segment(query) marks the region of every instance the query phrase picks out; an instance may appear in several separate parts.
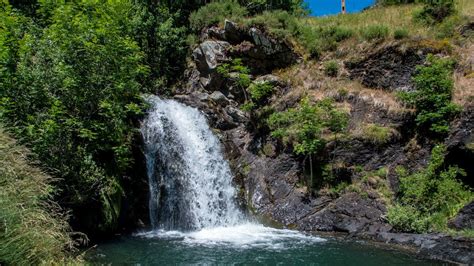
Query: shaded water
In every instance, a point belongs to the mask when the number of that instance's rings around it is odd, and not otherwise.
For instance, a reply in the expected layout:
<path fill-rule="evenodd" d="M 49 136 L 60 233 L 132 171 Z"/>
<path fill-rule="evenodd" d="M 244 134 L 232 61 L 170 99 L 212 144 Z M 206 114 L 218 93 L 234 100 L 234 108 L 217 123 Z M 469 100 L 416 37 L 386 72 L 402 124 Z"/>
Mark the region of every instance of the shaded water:
<path fill-rule="evenodd" d="M 270 229 L 266 233 L 260 229 L 241 228 L 247 233 L 241 232 L 235 228 L 226 233 L 226 229 L 220 229 L 194 233 L 166 232 L 158 232 L 127 237 L 122 237 L 113 241 L 99 245 L 97 249 L 88 254 L 88 261 L 97 264 L 128 265 L 249 265 L 378 265 L 443 265 L 438 262 L 418 259 L 412 254 L 380 247 L 361 242 L 347 242 L 329 238 L 323 239 L 318 237 L 305 235 L 293 231 Z"/>
<path fill-rule="evenodd" d="M 232 175 L 229 167 L 221 152 L 220 143 L 207 124 L 205 116 L 198 110 L 173 101 L 152 96 L 148 99 L 152 107 L 141 128 L 144 139 L 150 190 L 149 208 L 152 225 L 152 230 L 100 244 L 97 249 L 88 252 L 87 259 L 90 263 L 99 264 L 127 265 L 134 264 L 146 265 L 233 264 L 288 264 L 299 265 L 303 264 L 322 265 L 379 265 L 432 264 L 432 262 L 415 259 L 411 255 L 395 251 L 386 250 L 366 245 L 321 238 L 295 231 L 266 227 L 251 220 L 237 207 L 235 190 L 232 184 Z"/>

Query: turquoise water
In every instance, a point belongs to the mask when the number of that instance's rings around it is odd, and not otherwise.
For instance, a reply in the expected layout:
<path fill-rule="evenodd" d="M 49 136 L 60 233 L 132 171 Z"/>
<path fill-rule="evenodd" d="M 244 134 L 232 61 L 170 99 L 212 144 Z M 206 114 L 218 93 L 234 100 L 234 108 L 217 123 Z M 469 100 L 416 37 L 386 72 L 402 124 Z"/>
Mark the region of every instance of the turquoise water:
<path fill-rule="evenodd" d="M 99 244 L 97 248 L 88 252 L 86 258 L 89 263 L 96 264 L 129 265 L 269 265 L 428 265 L 443 265 L 434 261 L 418 259 L 412 254 L 393 249 L 384 248 L 363 242 L 337 240 L 329 237 L 320 237 L 302 234 L 294 231 L 273 229 L 255 225 L 246 225 L 239 228 L 230 228 L 210 229 L 192 233 L 187 233 L 159 231 L 121 237 L 109 242 Z"/>
<path fill-rule="evenodd" d="M 332 15 L 337 14 L 341 12 L 341 0 L 305 0 L 311 12 L 311 15 L 315 16 L 319 16 Z M 358 12 L 374 4 L 376 0 L 346 0 L 346 8 L 348 13 Z"/>

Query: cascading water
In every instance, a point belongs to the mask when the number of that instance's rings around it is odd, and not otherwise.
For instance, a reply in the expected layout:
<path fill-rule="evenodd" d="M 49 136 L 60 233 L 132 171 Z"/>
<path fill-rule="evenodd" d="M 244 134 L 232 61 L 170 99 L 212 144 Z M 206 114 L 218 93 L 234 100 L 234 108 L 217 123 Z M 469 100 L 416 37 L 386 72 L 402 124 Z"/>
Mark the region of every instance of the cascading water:
<path fill-rule="evenodd" d="M 198 110 L 172 100 L 163 100 L 155 96 L 150 96 L 148 100 L 152 107 L 147 118 L 143 123 L 141 130 L 145 143 L 145 149 L 150 190 L 150 219 L 154 229 L 177 230 L 193 230 L 223 226 L 232 226 L 244 222 L 243 214 L 237 207 L 235 203 L 235 190 L 232 184 L 232 176 L 229 166 L 222 155 L 219 141 L 213 134 L 207 123 L 205 116 Z"/>
<path fill-rule="evenodd" d="M 140 236 L 150 238 L 180 239 L 185 243 L 193 245 L 216 245 L 228 244 L 238 247 L 273 247 L 283 248 L 283 242 L 295 247 L 295 241 L 302 244 L 324 241 L 320 238 L 305 235 L 295 231 L 270 228 L 247 220 L 236 204 L 236 192 L 232 184 L 232 175 L 228 164 L 223 157 L 219 141 L 208 126 L 205 116 L 196 109 L 171 100 L 163 100 L 155 96 L 149 96 L 148 101 L 152 106 L 147 117 L 142 124 L 141 130 L 144 140 L 150 191 L 150 219 L 154 230 L 137 234 Z"/>

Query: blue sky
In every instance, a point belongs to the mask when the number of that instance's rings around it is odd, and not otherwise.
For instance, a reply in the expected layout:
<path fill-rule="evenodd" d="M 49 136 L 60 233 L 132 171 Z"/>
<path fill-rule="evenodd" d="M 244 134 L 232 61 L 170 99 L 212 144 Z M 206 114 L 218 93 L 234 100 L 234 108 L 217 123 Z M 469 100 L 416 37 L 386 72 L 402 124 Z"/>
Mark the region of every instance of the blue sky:
<path fill-rule="evenodd" d="M 341 10 L 341 0 L 304 0 L 308 4 L 311 11 L 311 15 L 318 16 L 338 14 Z M 348 12 L 357 12 L 375 3 L 375 0 L 346 0 L 346 8 Z"/>

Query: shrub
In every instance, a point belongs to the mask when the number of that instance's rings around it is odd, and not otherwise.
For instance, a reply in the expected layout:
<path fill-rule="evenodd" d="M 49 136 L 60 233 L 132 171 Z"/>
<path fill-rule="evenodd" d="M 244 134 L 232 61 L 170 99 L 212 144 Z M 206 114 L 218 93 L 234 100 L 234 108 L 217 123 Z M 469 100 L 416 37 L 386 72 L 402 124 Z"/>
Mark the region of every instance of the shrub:
<path fill-rule="evenodd" d="M 282 140 L 283 142 L 292 146 L 297 154 L 314 154 L 321 150 L 325 145 L 325 141 L 322 137 L 323 130 L 327 129 L 334 133 L 342 132 L 346 129 L 348 121 L 347 114 L 337 109 L 334 105 L 333 101 L 329 99 L 323 100 L 315 104 L 311 104 L 308 99 L 303 99 L 297 108 L 291 108 L 286 111 L 272 114 L 267 121 L 270 128 L 272 130 L 271 135 Z"/>
<path fill-rule="evenodd" d="M 252 100 L 253 101 L 257 103 L 261 103 L 268 99 L 268 97 L 272 95 L 274 90 L 273 86 L 270 83 L 266 82 L 262 82 L 260 83 L 253 83 L 249 86 L 248 91 Z"/>
<path fill-rule="evenodd" d="M 255 16 L 251 18 L 247 19 L 241 22 L 246 26 L 259 26 L 265 28 L 271 34 L 279 38 L 283 38 L 294 35 L 298 30 L 298 22 L 296 17 L 292 14 L 286 11 L 280 10 L 276 10 L 272 11 L 266 11 L 261 14 Z"/>
<path fill-rule="evenodd" d="M 389 33 L 389 29 L 387 26 L 383 25 L 373 25 L 369 26 L 365 27 L 367 28 L 362 29 L 361 34 L 363 38 L 369 41 L 376 40 L 382 40 L 388 37 Z"/>
<path fill-rule="evenodd" d="M 449 16 L 455 12 L 454 0 L 424 0 L 424 6 L 422 10 L 414 15 L 415 20 L 429 24 L 434 24 L 442 22 L 445 18 Z"/>
<path fill-rule="evenodd" d="M 418 2 L 415 0 L 377 0 L 377 3 L 383 5 L 387 6 L 390 5 L 397 5 L 413 3 Z"/>
<path fill-rule="evenodd" d="M 447 228 L 447 221 L 452 217 L 466 204 L 474 199 L 474 195 L 469 188 L 462 184 L 457 178 L 460 175 L 466 175 L 463 170 L 455 166 L 451 166 L 444 168 L 444 159 L 447 148 L 443 145 L 438 145 L 433 148 L 430 161 L 426 168 L 410 175 L 403 169 L 398 169 L 398 173 L 400 177 L 400 188 L 398 200 L 398 204 L 389 208 L 388 219 L 396 229 L 403 231 L 415 232 L 419 233 L 429 231 L 445 231 Z"/>
<path fill-rule="evenodd" d="M 329 61 L 324 64 L 324 70 L 326 74 L 327 75 L 332 77 L 336 77 L 338 75 L 339 67 L 337 62 L 333 60 Z"/>
<path fill-rule="evenodd" d="M 57 263 L 65 263 L 69 261 L 69 253 L 74 249 L 72 240 L 69 235 L 70 230 L 66 217 L 58 206 L 51 202 L 52 194 L 51 177 L 29 163 L 26 158 L 30 153 L 27 149 L 17 145 L 14 140 L 5 134 L 0 127 L 0 219 L 1 223 L 0 230 L 0 263 L 8 265 L 35 265 Z"/>
<path fill-rule="evenodd" d="M 123 193 L 120 186 L 122 179 L 133 164 L 131 149 L 136 127 L 135 121 L 139 118 L 144 108 L 140 95 L 147 90 L 140 84 L 150 72 L 148 67 L 144 64 L 145 56 L 136 42 L 124 31 L 121 16 L 111 16 L 113 10 L 118 11 L 131 6 L 110 6 L 106 3 L 92 2 L 82 2 L 78 4 L 70 3 L 58 5 L 53 13 L 48 26 L 40 30 L 34 27 L 26 34 L 18 36 L 18 47 L 12 44 L 9 48 L 16 51 L 17 59 L 10 72 L 0 72 L 1 84 L 11 83 L 0 92 L 2 117 L 18 138 L 26 142 L 37 157 L 45 166 L 53 170 L 63 181 L 58 184 L 58 198 L 63 206 L 73 210 L 75 222 L 81 225 L 81 230 L 108 232 L 115 229 L 120 211 L 121 198 Z"/>
<path fill-rule="evenodd" d="M 402 39 L 407 38 L 409 34 L 408 30 L 404 29 L 396 29 L 393 34 L 395 39 L 398 40 Z"/>
<path fill-rule="evenodd" d="M 251 14 L 255 14 L 260 13 L 264 11 L 275 10 L 284 10 L 294 14 L 306 14 L 303 4 L 303 0 L 282 0 L 278 1 L 266 0 L 239 0 L 240 4 L 248 9 Z"/>
<path fill-rule="evenodd" d="M 363 127 L 363 138 L 367 139 L 374 143 L 381 144 L 387 143 L 392 138 L 394 131 L 392 128 L 388 127 L 381 126 L 374 124 L 368 124 Z"/>
<path fill-rule="evenodd" d="M 424 66 L 419 66 L 413 80 L 417 91 L 400 94 L 401 99 L 416 108 L 416 122 L 419 128 L 428 132 L 436 137 L 441 137 L 449 132 L 449 123 L 460 110 L 460 107 L 451 102 L 454 83 L 452 77 L 452 71 L 454 63 L 452 60 L 438 58 L 430 54 L 427 58 L 428 65 Z"/>
<path fill-rule="evenodd" d="M 241 6 L 236 1 L 230 0 L 219 2 L 213 2 L 206 5 L 200 8 L 196 11 L 191 14 L 189 18 L 190 22 L 190 26 L 193 31 L 198 32 L 204 28 L 224 21 L 226 19 L 238 18 L 243 17 L 247 15 L 247 9 Z"/>

